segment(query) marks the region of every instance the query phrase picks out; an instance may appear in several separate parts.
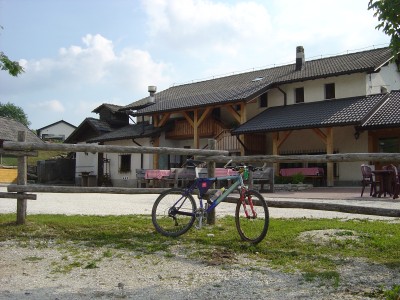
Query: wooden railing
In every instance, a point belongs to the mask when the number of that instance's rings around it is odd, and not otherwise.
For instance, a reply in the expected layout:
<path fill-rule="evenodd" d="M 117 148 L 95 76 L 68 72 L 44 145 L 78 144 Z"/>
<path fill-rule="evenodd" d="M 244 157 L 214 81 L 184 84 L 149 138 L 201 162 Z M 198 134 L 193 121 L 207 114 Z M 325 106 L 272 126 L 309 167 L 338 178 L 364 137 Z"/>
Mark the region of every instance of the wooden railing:
<path fill-rule="evenodd" d="M 9 185 L 6 193 L 0 193 L 0 198 L 17 198 L 17 224 L 24 224 L 27 212 L 27 200 L 36 200 L 36 194 L 27 194 L 31 192 L 66 193 L 111 193 L 134 194 L 159 193 L 166 189 L 153 189 L 106 187 L 49 186 L 39 185 L 27 185 L 27 156 L 34 156 L 38 154 L 33 150 L 54 151 L 105 153 L 148 153 L 188 155 L 194 155 L 198 159 L 208 161 L 208 175 L 213 176 L 216 162 L 226 162 L 230 160 L 234 163 L 261 163 L 300 162 L 351 162 L 360 161 L 400 162 L 400 153 L 362 153 L 340 154 L 284 156 L 275 155 L 243 156 L 228 156 L 229 152 L 225 150 L 211 150 L 156 147 L 144 147 L 86 144 L 62 144 L 30 143 L 25 142 L 26 132 L 18 132 L 18 142 L 5 141 L 0 153 L 11 153 L 18 157 L 18 174 L 17 185 Z M 334 204 L 323 204 L 303 202 L 299 203 L 286 201 L 286 203 L 269 201 L 269 206 L 276 207 L 282 207 L 316 209 L 395 217 L 400 217 L 400 210 L 379 208 L 363 208 L 359 206 L 354 206 Z M 210 148 L 215 149 L 215 140 L 209 140 Z M 228 198 L 226 202 L 237 201 L 237 199 Z"/>
<path fill-rule="evenodd" d="M 174 124 L 174 128 L 171 130 L 166 132 L 166 139 L 182 139 L 193 138 L 194 130 L 192 126 L 186 120 L 182 119 L 183 120 L 175 120 Z M 199 127 L 198 133 L 200 138 L 208 138 L 206 137 L 212 138 L 223 129 L 222 124 L 211 118 L 207 118 Z"/>

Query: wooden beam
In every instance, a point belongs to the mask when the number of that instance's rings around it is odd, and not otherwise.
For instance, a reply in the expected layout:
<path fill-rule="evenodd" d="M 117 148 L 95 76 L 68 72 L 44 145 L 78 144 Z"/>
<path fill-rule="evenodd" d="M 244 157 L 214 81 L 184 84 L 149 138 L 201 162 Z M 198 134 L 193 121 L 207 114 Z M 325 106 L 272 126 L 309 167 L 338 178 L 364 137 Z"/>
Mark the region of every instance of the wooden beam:
<path fill-rule="evenodd" d="M 29 156 L 36 157 L 38 156 L 38 152 L 36 151 L 17 151 L 5 150 L 1 148 L 0 149 L 0 155 L 8 155 L 17 157 L 24 156 Z"/>
<path fill-rule="evenodd" d="M 13 185 L 9 185 L 7 188 L 8 192 L 24 192 L 47 193 L 102 193 L 125 194 L 159 194 L 170 188 L 134 188 L 112 187 L 90 187 L 68 186 L 60 186 L 38 185 L 29 185 L 25 186 Z"/>
<path fill-rule="evenodd" d="M 190 125 L 194 128 L 194 123 L 192 119 L 187 113 L 186 111 L 181 113 L 183 114 L 183 115 Z"/>
<path fill-rule="evenodd" d="M 20 199 L 35 200 L 37 199 L 36 194 L 32 194 L 18 193 L 0 192 L 0 198 L 16 199 Z"/>
<path fill-rule="evenodd" d="M 133 146 L 104 145 L 88 144 L 58 144 L 19 142 L 4 141 L 3 144 L 4 149 L 15 150 L 37 150 L 54 151 L 77 152 L 86 152 L 95 153 L 99 152 L 104 153 L 119 153 L 123 154 L 138 153 L 156 153 L 165 154 L 188 155 L 229 155 L 229 152 L 224 150 L 189 149 L 183 148 L 155 147 Z"/>
<path fill-rule="evenodd" d="M 159 122 L 157 127 L 161 127 L 164 126 L 167 121 L 168 120 L 169 120 L 171 113 L 166 113 L 162 115 L 162 117 Z"/>
<path fill-rule="evenodd" d="M 229 105 L 225 106 L 227 109 L 239 124 L 243 124 L 241 122 L 241 115 L 234 109 L 233 109 L 232 105 Z"/>
<path fill-rule="evenodd" d="M 199 127 L 210 113 L 212 111 L 211 107 L 207 107 L 203 113 L 201 115 L 198 121 L 198 122 Z"/>
<path fill-rule="evenodd" d="M 373 207 L 369 207 L 354 205 L 338 204 L 332 203 L 310 202 L 286 201 L 266 199 L 268 207 L 285 208 L 300 209 L 321 210 L 326 211 L 334 211 L 338 212 L 355 214 L 372 215 L 382 216 L 389 217 L 400 217 L 400 210 L 396 209 Z M 228 197 L 224 202 L 230 203 L 234 204 L 237 203 L 237 198 L 233 197 Z M 255 206 L 259 203 L 254 202 Z"/>
<path fill-rule="evenodd" d="M 279 152 L 279 149 L 284 142 L 285 142 L 292 132 L 293 131 L 284 131 L 282 132 L 278 132 L 276 136 L 277 142 L 276 140 L 277 144 L 278 150 Z"/>
<path fill-rule="evenodd" d="M 308 162 L 320 163 L 333 162 L 360 162 L 369 161 L 373 162 L 400 163 L 400 153 L 337 153 L 338 154 L 304 155 L 290 155 L 286 156 L 276 155 L 265 155 L 243 156 L 198 156 L 198 159 L 206 161 L 214 161 L 220 163 L 225 163 L 231 160 L 235 163 L 239 163 L 243 162 L 250 163 L 270 163 L 285 162 L 289 163 Z"/>
<path fill-rule="evenodd" d="M 324 133 L 321 129 L 317 128 L 313 128 L 312 130 L 319 136 L 324 143 L 325 145 L 327 142 L 327 134 Z"/>

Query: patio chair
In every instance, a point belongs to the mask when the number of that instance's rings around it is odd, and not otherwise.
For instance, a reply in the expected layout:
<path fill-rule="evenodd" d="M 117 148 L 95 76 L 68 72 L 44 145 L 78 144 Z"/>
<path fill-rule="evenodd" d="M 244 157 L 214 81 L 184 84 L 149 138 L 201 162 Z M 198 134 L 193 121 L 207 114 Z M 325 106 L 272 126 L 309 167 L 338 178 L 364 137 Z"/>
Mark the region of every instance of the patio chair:
<path fill-rule="evenodd" d="M 361 180 L 362 186 L 361 197 L 362 197 L 366 186 L 370 186 L 370 196 L 374 195 L 376 192 L 376 190 L 377 182 L 374 180 L 371 167 L 367 166 L 369 165 L 362 164 L 361 166 L 362 178 L 362 182 Z"/>
<path fill-rule="evenodd" d="M 389 183 L 391 191 L 393 194 L 393 199 L 395 199 L 399 197 L 400 187 L 400 182 L 399 173 L 397 167 L 392 164 L 388 166 L 387 169 L 392 171 L 390 175 L 390 178 Z"/>

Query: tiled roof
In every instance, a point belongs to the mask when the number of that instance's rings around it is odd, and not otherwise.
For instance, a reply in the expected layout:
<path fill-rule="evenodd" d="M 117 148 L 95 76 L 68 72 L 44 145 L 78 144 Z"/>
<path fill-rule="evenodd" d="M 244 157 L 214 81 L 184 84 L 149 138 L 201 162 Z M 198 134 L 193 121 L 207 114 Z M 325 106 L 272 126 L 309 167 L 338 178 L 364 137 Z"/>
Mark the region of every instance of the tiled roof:
<path fill-rule="evenodd" d="M 13 119 L 5 117 L 0 117 L 0 140 L 7 141 L 17 141 L 18 139 L 18 131 L 26 131 L 26 141 L 28 142 L 39 143 L 43 143 L 43 141 L 28 128 L 24 125 L 17 121 Z"/>
<path fill-rule="evenodd" d="M 59 124 L 63 123 L 73 128 L 76 128 L 76 126 L 75 126 L 70 123 L 63 120 L 59 120 L 61 121 L 58 121 L 48 125 L 41 128 L 37 129 L 37 131 L 41 131 L 45 129 L 53 126 Z"/>
<path fill-rule="evenodd" d="M 302 69 L 296 72 L 295 64 L 291 64 L 267 69 L 243 73 L 194 83 L 175 86 L 155 94 L 155 103 L 143 108 L 140 106 L 148 101 L 149 97 L 137 101 L 122 108 L 121 110 L 133 109 L 137 109 L 136 115 L 143 115 L 167 111 L 175 111 L 199 107 L 250 100 L 260 95 L 270 88 L 283 84 L 292 82 L 308 80 L 361 72 L 372 72 L 384 64 L 392 57 L 391 51 L 388 47 L 314 60 L 306 61 Z"/>
<path fill-rule="evenodd" d="M 102 108 L 104 107 L 108 109 L 113 112 L 117 112 L 123 107 L 119 105 L 111 104 L 104 103 L 102 104 L 93 110 L 92 112 L 97 113 L 99 113 Z"/>
<path fill-rule="evenodd" d="M 131 124 L 121 128 L 94 138 L 87 140 L 88 143 L 97 142 L 102 142 L 115 140 L 119 140 L 136 138 L 140 138 L 153 136 L 158 134 L 162 131 L 166 130 L 166 127 L 160 128 L 156 128 L 152 125 L 145 123 L 144 124 L 140 123 L 141 124 Z"/>
<path fill-rule="evenodd" d="M 71 143 L 82 142 L 81 137 L 89 134 L 93 136 L 98 136 L 111 131 L 113 130 L 111 126 L 106 122 L 95 118 L 86 118 L 68 137 L 64 142 L 65 143 Z"/>
<path fill-rule="evenodd" d="M 400 91 L 398 90 L 396 91 L 391 91 L 388 98 L 380 108 L 359 128 L 366 129 L 382 128 L 395 127 L 400 127 Z"/>
<path fill-rule="evenodd" d="M 374 110 L 378 108 L 388 96 L 385 94 L 377 94 L 375 95 L 338 99 L 334 99 L 283 106 L 273 107 L 267 109 L 234 130 L 233 134 L 237 135 L 239 134 L 261 132 L 268 132 L 299 129 L 329 127 L 336 126 L 359 125 L 366 121 Z"/>

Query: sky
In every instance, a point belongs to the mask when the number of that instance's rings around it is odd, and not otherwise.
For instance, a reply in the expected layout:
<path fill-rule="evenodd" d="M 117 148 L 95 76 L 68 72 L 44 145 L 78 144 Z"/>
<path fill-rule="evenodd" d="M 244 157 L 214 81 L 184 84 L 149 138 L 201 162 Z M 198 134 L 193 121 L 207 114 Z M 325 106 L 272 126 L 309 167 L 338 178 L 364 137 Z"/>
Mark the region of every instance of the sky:
<path fill-rule="evenodd" d="M 156 85 L 159 92 L 174 85 L 203 80 L 295 62 L 296 46 L 304 46 L 306 60 L 387 46 L 391 39 L 375 27 L 378 22 L 372 11 L 367 11 L 368 0 L 230 0 L 31 0 L 0 0 L 0 48 L 11 60 L 18 61 L 26 71 L 17 77 L 13 77 L 4 71 L 0 71 L 0 103 L 10 102 L 22 108 L 27 114 L 31 129 L 38 129 L 62 120 L 77 126 L 87 117 L 99 117 L 91 111 L 103 103 L 126 105 L 148 96 L 147 86 Z"/>

